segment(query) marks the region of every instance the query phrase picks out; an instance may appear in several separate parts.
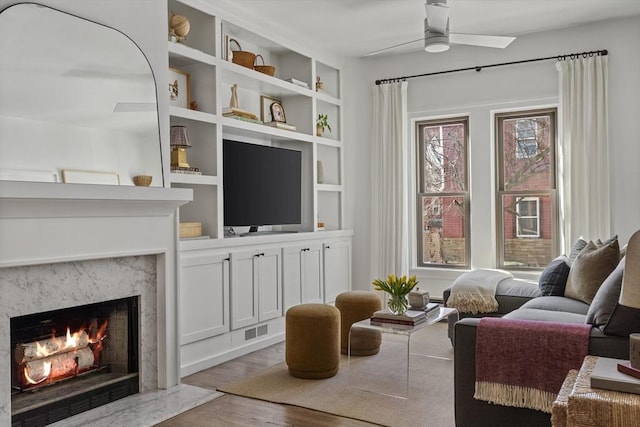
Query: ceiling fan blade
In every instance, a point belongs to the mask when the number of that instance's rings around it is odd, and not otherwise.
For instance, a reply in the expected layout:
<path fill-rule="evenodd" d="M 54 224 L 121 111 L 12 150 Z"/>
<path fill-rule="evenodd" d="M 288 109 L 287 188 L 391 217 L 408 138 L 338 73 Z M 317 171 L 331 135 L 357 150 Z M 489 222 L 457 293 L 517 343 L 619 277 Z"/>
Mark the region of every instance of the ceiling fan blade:
<path fill-rule="evenodd" d="M 509 44 L 515 40 L 515 37 L 481 35 L 450 33 L 449 35 L 450 39 L 450 43 L 488 47 L 495 48 L 506 48 Z"/>
<path fill-rule="evenodd" d="M 407 45 L 418 42 L 422 42 L 424 39 L 422 36 L 421 38 L 398 44 L 380 49 L 363 54 L 362 56 L 371 56 L 379 54 L 393 49 Z"/>
<path fill-rule="evenodd" d="M 445 4 L 437 3 L 439 4 L 431 4 L 428 1 L 425 5 L 428 26 L 431 31 L 435 31 L 444 34 L 448 31 L 449 9 L 445 2 Z"/>

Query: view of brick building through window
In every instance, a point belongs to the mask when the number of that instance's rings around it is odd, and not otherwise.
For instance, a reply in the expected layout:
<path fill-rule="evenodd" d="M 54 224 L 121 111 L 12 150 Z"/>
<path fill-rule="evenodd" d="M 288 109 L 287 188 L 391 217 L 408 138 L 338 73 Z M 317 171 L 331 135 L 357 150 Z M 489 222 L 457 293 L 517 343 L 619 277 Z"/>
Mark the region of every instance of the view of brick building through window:
<path fill-rule="evenodd" d="M 555 110 L 503 113 L 496 116 L 496 180 L 498 184 L 497 195 L 498 266 L 502 268 L 538 268 L 547 264 L 555 254 L 556 241 L 555 236 L 557 216 L 555 212 Z M 416 128 L 419 158 L 419 181 L 420 219 L 418 261 L 419 265 L 430 265 L 469 266 L 469 213 L 467 135 L 468 118 L 460 118 L 443 121 L 427 121 L 418 123 Z"/>
<path fill-rule="evenodd" d="M 500 233 L 498 241 L 502 252 L 498 255 L 500 267 L 522 267 L 537 268 L 546 265 L 554 257 L 556 244 L 555 233 L 556 228 L 555 199 L 555 110 L 545 110 L 502 114 L 498 116 L 496 133 L 497 137 L 496 146 L 499 159 L 497 163 L 498 187 L 498 198 L 501 215 L 498 219 Z"/>
<path fill-rule="evenodd" d="M 468 266 L 468 222 L 467 143 L 467 118 L 443 122 L 425 122 L 418 125 L 420 161 L 420 197 L 422 209 L 420 221 L 422 225 L 421 234 L 420 260 L 422 265 L 444 264 L 458 266 Z"/>

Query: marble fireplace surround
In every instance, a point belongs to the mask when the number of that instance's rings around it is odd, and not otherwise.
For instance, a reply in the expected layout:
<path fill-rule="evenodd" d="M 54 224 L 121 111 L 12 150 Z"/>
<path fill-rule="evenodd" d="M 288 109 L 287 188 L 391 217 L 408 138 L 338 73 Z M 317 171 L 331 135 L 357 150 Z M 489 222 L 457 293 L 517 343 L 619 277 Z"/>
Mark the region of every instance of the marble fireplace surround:
<path fill-rule="evenodd" d="M 175 390 L 182 390 L 179 379 L 176 260 L 176 209 L 193 198 L 191 190 L 0 181 L 0 425 L 10 425 L 11 413 L 10 382 L 10 317 L 132 296 L 140 297 L 140 393 L 105 406 L 120 405 L 118 412 L 125 410 L 128 402 L 143 399 L 150 393 L 173 390 L 175 401 Z"/>

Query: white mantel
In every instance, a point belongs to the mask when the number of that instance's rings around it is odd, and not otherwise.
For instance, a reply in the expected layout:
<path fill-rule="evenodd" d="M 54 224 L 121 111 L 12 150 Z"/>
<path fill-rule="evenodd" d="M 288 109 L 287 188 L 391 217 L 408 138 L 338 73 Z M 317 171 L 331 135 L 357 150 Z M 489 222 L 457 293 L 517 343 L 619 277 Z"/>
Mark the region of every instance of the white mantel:
<path fill-rule="evenodd" d="M 179 373 L 177 293 L 177 224 L 176 213 L 178 207 L 192 200 L 192 189 L 145 188 L 126 186 L 112 186 L 0 181 L 0 276 L 3 268 L 23 267 L 83 261 L 103 260 L 134 256 L 155 256 L 157 280 L 156 296 L 157 313 L 153 313 L 157 321 L 157 384 L 159 388 L 169 388 L 179 383 Z M 0 281 L 2 299 L 19 298 L 20 292 L 11 285 L 10 281 Z M 9 378 L 0 379 L 0 407 L 8 408 Z M 9 317 L 17 315 L 8 308 L 0 312 L 0 319 L 5 319 L 7 329 Z M 0 410 L 0 425 L 9 425 L 10 414 Z M 52 309 L 48 300 L 45 309 Z"/>

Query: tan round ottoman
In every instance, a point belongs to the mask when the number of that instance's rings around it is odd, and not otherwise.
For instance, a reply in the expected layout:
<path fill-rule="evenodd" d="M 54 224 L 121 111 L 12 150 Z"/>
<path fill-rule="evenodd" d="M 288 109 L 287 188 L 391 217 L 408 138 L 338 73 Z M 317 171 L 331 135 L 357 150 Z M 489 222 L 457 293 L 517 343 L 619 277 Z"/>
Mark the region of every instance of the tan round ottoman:
<path fill-rule="evenodd" d="M 292 307 L 286 311 L 285 350 L 285 358 L 290 375 L 300 378 L 311 379 L 319 379 L 332 377 L 338 372 L 340 361 L 340 311 L 333 306 L 322 304 L 300 304 Z"/>
<path fill-rule="evenodd" d="M 376 293 L 368 291 L 347 291 L 338 295 L 335 301 L 335 305 L 339 310 L 341 314 L 341 325 L 340 329 L 341 343 L 341 352 L 348 355 L 349 337 L 350 328 L 352 324 L 365 319 L 369 319 L 375 311 L 382 309 L 382 302 L 380 297 Z M 358 356 L 364 356 L 378 354 L 381 342 L 381 334 L 379 331 L 367 330 L 356 330 L 351 337 L 351 355 Z"/>

